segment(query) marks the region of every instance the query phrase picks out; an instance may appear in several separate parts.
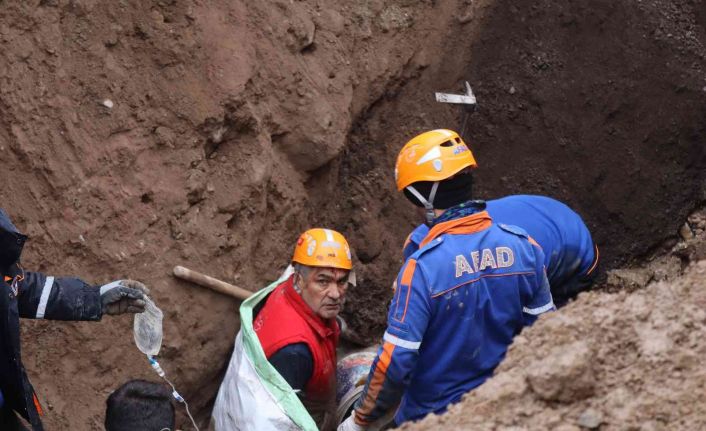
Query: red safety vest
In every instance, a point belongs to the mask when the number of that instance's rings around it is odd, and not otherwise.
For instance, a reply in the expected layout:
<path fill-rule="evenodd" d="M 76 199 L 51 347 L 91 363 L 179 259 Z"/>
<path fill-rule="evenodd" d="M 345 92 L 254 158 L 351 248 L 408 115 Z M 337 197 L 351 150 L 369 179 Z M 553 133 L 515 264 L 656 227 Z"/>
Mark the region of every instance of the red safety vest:
<path fill-rule="evenodd" d="M 280 349 L 288 345 L 298 343 L 306 343 L 312 354 L 314 363 L 312 375 L 305 388 L 303 402 L 311 414 L 330 408 L 331 401 L 335 401 L 336 375 L 336 349 L 340 330 L 334 318 L 326 321 L 317 315 L 294 289 L 292 276 L 273 290 L 263 307 L 253 322 L 253 327 L 268 359 Z"/>

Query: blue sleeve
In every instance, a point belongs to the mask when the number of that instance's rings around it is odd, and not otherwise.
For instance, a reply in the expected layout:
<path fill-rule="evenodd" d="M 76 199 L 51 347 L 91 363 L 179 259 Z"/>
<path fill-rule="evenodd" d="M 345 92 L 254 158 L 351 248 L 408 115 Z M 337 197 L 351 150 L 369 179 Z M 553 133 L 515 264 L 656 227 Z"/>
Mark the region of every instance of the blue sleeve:
<path fill-rule="evenodd" d="M 536 283 L 531 287 L 529 296 L 524 300 L 523 309 L 524 319 L 525 325 L 532 325 L 539 315 L 556 309 L 552 297 L 544 263 L 545 257 L 542 248 L 531 240 L 532 243 L 531 248 L 534 255 L 535 267 L 535 277 Z"/>
<path fill-rule="evenodd" d="M 416 260 L 412 258 L 405 263 L 397 279 L 397 289 L 393 297 L 388 314 L 388 325 L 383 338 L 383 346 L 378 350 L 378 354 L 372 365 L 363 393 L 356 404 L 355 419 L 358 424 L 364 425 L 372 423 L 398 406 L 405 389 L 409 384 L 411 372 L 415 367 L 418 357 L 418 353 L 431 316 L 430 293 L 423 273 L 417 266 Z"/>
<path fill-rule="evenodd" d="M 286 346 L 280 349 L 270 356 L 268 360 L 270 363 L 295 391 L 299 391 L 303 392 L 312 375 L 314 363 L 312 355 L 308 347 L 305 343 L 294 343 Z"/>
<path fill-rule="evenodd" d="M 100 320 L 102 316 L 102 307 L 100 297 L 100 289 L 88 284 L 78 278 L 57 278 L 34 272 L 24 272 L 23 278 L 18 285 L 18 305 L 20 317 L 26 318 L 75 321 L 86 320 Z"/>
<path fill-rule="evenodd" d="M 405 242 L 403 249 L 403 259 L 406 261 L 413 254 L 418 250 L 418 244 L 415 243 L 409 239 Z"/>
<path fill-rule="evenodd" d="M 403 246 L 403 257 L 405 261 L 411 257 L 419 248 L 420 244 L 427 235 L 430 229 L 425 224 L 421 224 L 414 229 L 408 236 Z"/>

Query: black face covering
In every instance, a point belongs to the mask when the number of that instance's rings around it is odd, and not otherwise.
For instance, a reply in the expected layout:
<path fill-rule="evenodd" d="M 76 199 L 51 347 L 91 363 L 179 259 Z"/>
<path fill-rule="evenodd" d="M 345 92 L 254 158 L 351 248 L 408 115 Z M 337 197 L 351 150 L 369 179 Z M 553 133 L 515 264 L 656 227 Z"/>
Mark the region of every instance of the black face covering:
<path fill-rule="evenodd" d="M 434 200 L 432 204 L 435 209 L 446 209 L 467 201 L 472 200 L 472 174 L 468 173 L 462 173 L 456 175 L 449 179 L 440 182 Z M 413 183 L 411 186 L 415 188 L 425 198 L 429 197 L 434 182 L 429 182 L 425 181 Z M 408 200 L 418 207 L 424 206 L 416 197 L 405 188 L 403 191 Z"/>
<path fill-rule="evenodd" d="M 4 273 L 15 263 L 19 260 L 26 236 L 20 233 L 10 220 L 4 210 L 0 209 L 0 270 Z"/>

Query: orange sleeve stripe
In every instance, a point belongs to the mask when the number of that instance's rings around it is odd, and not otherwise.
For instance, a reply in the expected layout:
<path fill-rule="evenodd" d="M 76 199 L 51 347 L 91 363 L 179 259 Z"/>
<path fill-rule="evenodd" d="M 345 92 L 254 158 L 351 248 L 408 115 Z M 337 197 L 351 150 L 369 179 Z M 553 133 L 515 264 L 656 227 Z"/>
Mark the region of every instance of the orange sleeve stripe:
<path fill-rule="evenodd" d="M 587 270 L 586 275 L 590 274 L 595 270 L 598 265 L 600 256 L 598 246 L 594 244 L 594 261 L 592 265 L 588 271 Z"/>
<path fill-rule="evenodd" d="M 33 393 L 33 402 L 37 411 L 40 416 L 43 416 L 44 414 L 43 410 L 36 394 L 37 393 Z"/>
<path fill-rule="evenodd" d="M 395 290 L 393 294 L 395 298 L 395 311 L 394 316 L 397 316 L 397 312 L 399 305 L 399 298 L 401 290 L 402 290 L 400 286 L 395 285 Z"/>
<path fill-rule="evenodd" d="M 360 408 L 356 410 L 356 422 L 362 425 L 366 425 L 366 422 L 360 419 L 358 415 L 369 416 L 375 407 L 377 399 L 383 387 L 386 377 L 387 370 L 390 364 L 395 345 L 388 342 L 385 342 L 374 372 L 373 376 L 370 382 L 366 396 Z"/>
<path fill-rule="evenodd" d="M 401 278 L 401 284 L 410 286 L 409 285 L 411 284 L 416 266 L 416 260 L 412 259 L 410 259 L 408 264 L 406 266 Z"/>
<path fill-rule="evenodd" d="M 535 246 L 539 247 L 540 249 L 542 248 L 539 243 L 536 242 L 532 237 L 528 235 L 527 237 L 530 243 Z"/>
<path fill-rule="evenodd" d="M 407 292 L 405 306 L 400 322 L 404 322 L 407 310 L 408 310 L 408 306 L 409 302 L 411 289 L 412 289 L 410 285 L 407 285 Z"/>
<path fill-rule="evenodd" d="M 416 267 L 416 260 L 410 259 L 402 275 L 400 285 L 396 289 L 395 294 L 396 298 L 395 303 L 396 303 L 394 316 L 398 316 L 398 309 L 400 301 L 400 297 L 403 286 L 407 286 L 407 292 L 405 308 L 403 312 L 402 322 L 404 319 L 404 315 L 406 315 L 407 306 L 409 299 L 409 287 L 411 283 Z"/>
<path fill-rule="evenodd" d="M 411 239 L 412 233 L 410 233 L 405 240 L 403 246 L 403 250 L 411 243 Z"/>
<path fill-rule="evenodd" d="M 401 284 L 406 287 L 407 292 L 405 300 L 405 305 L 400 322 L 404 322 L 409 302 L 411 290 L 411 285 L 415 270 L 417 261 L 413 259 L 410 259 L 405 269 L 401 278 Z"/>

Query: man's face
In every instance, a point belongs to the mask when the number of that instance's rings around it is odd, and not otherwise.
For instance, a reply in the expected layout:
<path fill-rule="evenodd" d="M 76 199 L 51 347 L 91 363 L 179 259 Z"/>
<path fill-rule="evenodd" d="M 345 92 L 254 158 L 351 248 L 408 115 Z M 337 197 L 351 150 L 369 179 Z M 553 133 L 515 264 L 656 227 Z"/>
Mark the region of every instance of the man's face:
<path fill-rule="evenodd" d="M 342 309 L 348 285 L 349 270 L 330 268 L 309 267 L 310 269 L 305 277 L 297 273 L 297 282 L 301 291 L 301 295 L 304 300 L 318 316 L 324 319 L 331 319 L 336 317 Z"/>

